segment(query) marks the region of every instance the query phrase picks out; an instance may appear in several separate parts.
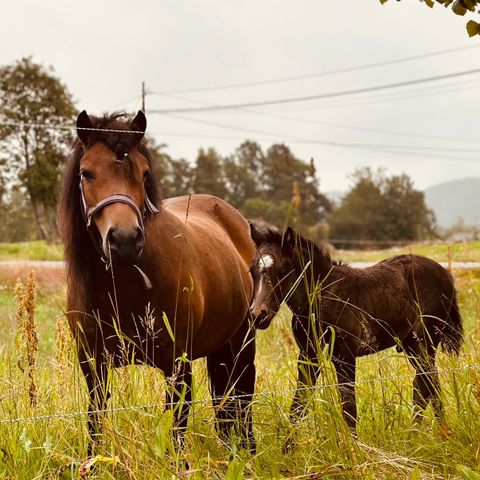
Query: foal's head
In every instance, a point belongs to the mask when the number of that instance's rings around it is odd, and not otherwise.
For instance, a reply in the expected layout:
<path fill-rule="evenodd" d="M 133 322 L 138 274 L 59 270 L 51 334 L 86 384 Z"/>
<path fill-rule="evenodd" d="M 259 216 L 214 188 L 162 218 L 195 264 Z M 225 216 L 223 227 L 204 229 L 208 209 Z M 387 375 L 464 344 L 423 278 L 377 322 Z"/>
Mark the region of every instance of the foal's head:
<path fill-rule="evenodd" d="M 84 111 L 77 117 L 77 132 L 79 140 L 75 149 L 79 151 L 78 170 L 80 186 L 81 206 L 90 235 L 101 256 L 107 261 L 117 265 L 131 265 L 141 256 L 144 246 L 144 218 L 147 209 L 152 213 L 156 210 L 148 197 L 148 190 L 153 188 L 148 153 L 142 141 L 146 127 L 146 117 L 140 110 L 132 121 L 120 115 L 102 118 L 91 117 Z"/>
<path fill-rule="evenodd" d="M 254 294 L 250 309 L 257 328 L 262 329 L 267 328 L 280 307 L 281 303 L 285 300 L 290 308 L 296 313 L 308 308 L 308 297 L 305 288 L 297 288 L 302 277 L 307 282 L 312 279 L 314 283 L 320 275 L 327 274 L 331 267 L 332 263 L 329 255 L 310 241 L 297 234 L 291 227 L 287 228 L 283 235 L 276 230 L 269 227 L 259 226 L 251 223 L 251 236 L 257 248 L 257 253 L 251 265 L 251 271 L 254 281 Z"/>

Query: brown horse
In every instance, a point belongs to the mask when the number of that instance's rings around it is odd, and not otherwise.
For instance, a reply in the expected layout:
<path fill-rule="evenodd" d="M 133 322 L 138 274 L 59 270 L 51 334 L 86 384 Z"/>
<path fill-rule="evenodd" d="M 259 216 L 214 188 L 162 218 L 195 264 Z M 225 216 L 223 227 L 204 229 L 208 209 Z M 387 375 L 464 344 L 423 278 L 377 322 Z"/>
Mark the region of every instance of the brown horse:
<path fill-rule="evenodd" d="M 294 422 L 304 413 L 306 400 L 305 392 L 316 383 L 319 373 L 319 356 L 327 343 L 331 346 L 332 362 L 336 369 L 345 419 L 352 428 L 356 426 L 355 373 L 355 358 L 394 346 L 405 352 L 416 371 L 414 383 L 414 402 L 416 409 L 425 407 L 431 402 L 438 417 L 442 416 L 442 405 L 438 394 L 440 386 L 435 364 L 436 349 L 440 343 L 448 353 L 458 354 L 462 343 L 463 327 L 457 304 L 455 289 L 451 275 L 437 262 L 418 255 L 401 255 L 383 261 L 371 267 L 358 269 L 332 261 L 329 254 L 310 241 L 300 236 L 290 226 L 283 235 L 276 230 L 251 224 L 251 233 L 258 250 L 251 268 L 255 284 L 251 311 L 258 328 L 267 328 L 284 299 L 293 313 L 292 326 L 295 339 L 300 349 L 298 360 L 298 383 L 291 409 L 291 418 Z"/>
<path fill-rule="evenodd" d="M 77 138 L 67 168 L 60 210 L 61 227 L 68 273 L 67 309 L 68 320 L 76 341 L 80 365 L 86 379 L 90 398 L 89 431 L 93 439 L 101 432 L 101 416 L 95 411 L 104 409 L 108 398 L 107 371 L 109 366 L 118 367 L 135 362 L 160 368 L 174 385 L 167 392 L 167 407 L 175 409 L 175 440 L 181 444 L 186 426 L 191 395 L 191 360 L 206 356 L 212 394 L 220 433 L 227 435 L 233 422 L 241 427 L 242 445 L 255 449 L 251 420 L 250 402 L 254 391 L 255 373 L 254 361 L 255 349 L 254 334 L 247 317 L 253 289 L 249 266 L 255 252 L 247 221 L 229 204 L 211 195 L 197 195 L 160 200 L 153 174 L 152 159 L 143 139 L 147 121 L 141 111 L 133 119 L 117 114 L 101 118 L 89 117 L 84 110 L 77 118 Z M 232 400 L 222 401 L 223 395 L 240 395 L 243 402 L 239 405 Z M 180 408 L 176 407 L 180 399 L 185 400 Z"/>

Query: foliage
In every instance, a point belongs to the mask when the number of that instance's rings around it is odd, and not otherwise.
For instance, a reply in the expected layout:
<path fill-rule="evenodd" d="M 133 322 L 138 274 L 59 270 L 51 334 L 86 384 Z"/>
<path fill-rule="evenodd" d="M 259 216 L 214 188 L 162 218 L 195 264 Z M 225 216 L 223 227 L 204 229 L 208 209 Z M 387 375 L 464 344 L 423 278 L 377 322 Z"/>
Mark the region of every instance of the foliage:
<path fill-rule="evenodd" d="M 0 144 L 2 148 L 1 168 L 4 183 L 20 188 L 27 193 L 38 229 L 42 238 L 50 240 L 56 235 L 55 213 L 61 172 L 65 158 L 72 140 L 70 128 L 75 111 L 71 96 L 66 88 L 54 74 L 52 70 L 34 62 L 31 58 L 24 58 L 12 64 L 0 68 Z M 65 129 L 46 128 L 45 124 L 64 125 Z"/>
<path fill-rule="evenodd" d="M 445 7 L 451 6 L 451 11 L 457 15 L 463 16 L 469 11 L 474 13 L 476 9 L 480 2 L 479 0 L 419 0 L 424 3 L 429 7 L 433 8 L 436 2 L 443 5 Z M 469 20 L 466 25 L 467 31 L 470 37 L 480 34 L 480 24 L 473 20 Z M 388 0 L 379 0 L 381 4 L 385 4 Z"/>
<path fill-rule="evenodd" d="M 423 193 L 414 189 L 411 179 L 406 174 L 395 176 L 387 177 L 384 171 L 378 170 L 375 174 L 370 168 L 364 168 L 356 171 L 353 175 L 354 184 L 351 190 L 342 200 L 341 204 L 333 213 L 330 219 L 332 238 L 354 240 L 393 241 L 417 240 L 426 238 L 433 235 L 435 222 L 433 213 L 426 207 Z"/>
<path fill-rule="evenodd" d="M 2 220 L 0 223 L 0 242 L 16 242 L 33 240 L 37 238 L 38 234 L 38 229 L 36 228 L 35 221 L 31 207 L 23 193 L 16 188 L 10 192 L 8 200 L 2 201 L 0 197 L 0 217 Z"/>
<path fill-rule="evenodd" d="M 155 172 L 166 198 L 191 193 L 208 193 L 224 199 L 240 210 L 246 217 L 266 221 L 282 228 L 287 222 L 294 223 L 301 230 L 323 221 L 332 207 L 330 201 L 319 190 L 319 183 L 312 161 L 307 163 L 295 157 L 287 146 L 279 144 L 272 145 L 265 154 L 259 144 L 253 141 L 244 141 L 233 154 L 224 158 L 212 148 L 200 149 L 195 162 L 192 166 L 184 159 L 175 160 L 166 153 L 163 145 L 157 145 L 150 139 L 148 145 L 156 161 Z"/>

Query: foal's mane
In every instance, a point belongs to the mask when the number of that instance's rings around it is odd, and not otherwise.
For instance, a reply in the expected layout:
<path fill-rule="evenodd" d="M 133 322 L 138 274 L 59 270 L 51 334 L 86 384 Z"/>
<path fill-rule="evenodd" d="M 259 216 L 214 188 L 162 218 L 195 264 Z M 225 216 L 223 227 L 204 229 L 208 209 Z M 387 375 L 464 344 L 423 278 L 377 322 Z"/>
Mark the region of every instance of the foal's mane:
<path fill-rule="evenodd" d="M 75 295 L 77 300 L 75 308 L 88 308 L 89 288 L 91 282 L 89 265 L 92 259 L 97 259 L 98 255 L 87 231 L 81 208 L 79 182 L 79 165 L 84 152 L 95 144 L 101 142 L 118 155 L 123 152 L 127 153 L 135 149 L 146 158 L 150 168 L 150 172 L 145 183 L 146 193 L 154 205 L 158 207 L 160 196 L 153 174 L 153 158 L 149 152 L 144 139 L 139 142 L 139 134 L 121 132 L 132 130 L 131 119 L 125 114 L 117 113 L 100 117 L 89 116 L 94 128 L 99 129 L 118 130 L 120 131 L 103 131 L 93 130 L 89 132 L 87 141 L 83 144 L 77 137 L 73 145 L 71 153 L 64 172 L 63 188 L 59 206 L 59 226 L 64 245 L 64 254 L 67 270 L 67 277 L 70 290 Z M 148 212 L 145 221 L 148 222 Z"/>

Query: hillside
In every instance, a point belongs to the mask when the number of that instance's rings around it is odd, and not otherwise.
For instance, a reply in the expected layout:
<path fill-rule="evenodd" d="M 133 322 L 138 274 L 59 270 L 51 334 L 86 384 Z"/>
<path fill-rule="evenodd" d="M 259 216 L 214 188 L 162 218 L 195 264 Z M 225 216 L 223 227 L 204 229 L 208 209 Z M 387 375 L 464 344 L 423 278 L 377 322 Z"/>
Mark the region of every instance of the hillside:
<path fill-rule="evenodd" d="M 466 225 L 471 225 L 480 226 L 480 177 L 470 177 L 434 185 L 425 190 L 425 197 L 428 207 L 434 211 L 439 226 L 443 228 L 448 228 L 455 224 L 461 217 Z"/>

